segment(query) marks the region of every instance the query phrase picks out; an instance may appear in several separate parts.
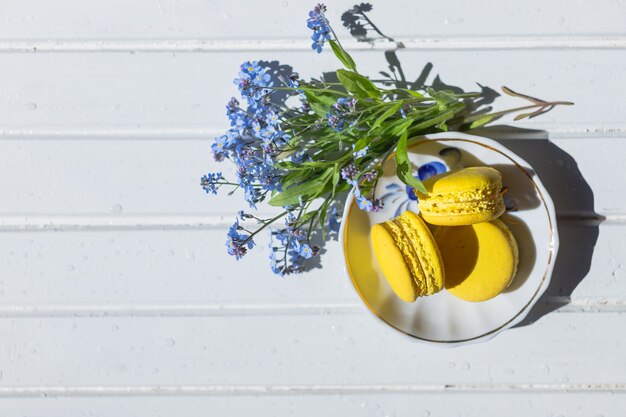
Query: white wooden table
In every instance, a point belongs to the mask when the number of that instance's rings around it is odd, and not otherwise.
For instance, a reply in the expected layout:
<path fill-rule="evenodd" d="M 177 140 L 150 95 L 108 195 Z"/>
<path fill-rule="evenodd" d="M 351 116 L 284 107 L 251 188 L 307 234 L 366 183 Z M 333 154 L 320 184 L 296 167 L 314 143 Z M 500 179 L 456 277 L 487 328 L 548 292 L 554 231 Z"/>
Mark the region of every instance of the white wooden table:
<path fill-rule="evenodd" d="M 1 0 L 0 9 L 0 416 L 203 416 L 207 415 L 396 416 L 626 416 L 626 247 L 624 155 L 626 148 L 626 3 L 620 0 L 571 1 L 567 0 L 398 2 L 377 2 L 371 15 L 380 28 L 407 46 L 397 53 L 408 76 L 415 77 L 429 61 L 445 82 L 472 90 L 476 81 L 494 88 L 503 85 L 545 98 L 571 100 L 577 104 L 515 126 L 546 131 L 549 141 L 511 133 L 503 141 L 533 164 L 557 203 L 562 244 L 553 284 L 541 302 L 534 323 L 507 331 L 488 343 L 447 350 L 415 344 L 380 326 L 366 311 L 342 271 L 340 247 L 329 243 L 323 269 L 298 277 L 276 278 L 267 267 L 267 251 L 255 251 L 239 264 L 225 254 L 224 235 L 242 199 L 206 197 L 197 184 L 202 173 L 222 168 L 212 162 L 209 151 L 212 138 L 227 127 L 223 106 L 236 91 L 231 82 L 242 60 L 280 60 L 307 78 L 338 67 L 329 50 L 318 56 L 309 49 L 306 15 L 312 4 L 294 1 L 122 0 Z M 367 75 L 386 68 L 383 48 L 352 41 L 338 18 L 354 1 L 330 1 L 328 15 Z M 502 97 L 496 103 L 501 109 L 516 102 Z"/>

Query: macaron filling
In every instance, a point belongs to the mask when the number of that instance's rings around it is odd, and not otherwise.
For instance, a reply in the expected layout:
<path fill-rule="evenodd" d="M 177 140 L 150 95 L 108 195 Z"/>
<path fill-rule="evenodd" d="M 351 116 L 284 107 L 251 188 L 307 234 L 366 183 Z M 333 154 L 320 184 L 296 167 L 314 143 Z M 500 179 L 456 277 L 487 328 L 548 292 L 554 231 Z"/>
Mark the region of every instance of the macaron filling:
<path fill-rule="evenodd" d="M 503 204 L 502 195 L 499 183 L 488 188 L 478 189 L 454 193 L 436 194 L 429 194 L 428 196 L 420 197 L 419 204 L 421 211 L 431 214 L 448 214 L 452 213 L 459 214 L 467 214 L 485 211 L 495 211 Z"/>
<path fill-rule="evenodd" d="M 467 200 L 461 200 L 452 196 L 435 197 L 420 199 L 420 210 L 424 213 L 430 215 L 468 214 L 486 212 L 501 212 L 504 207 L 504 202 L 502 199 L 502 193 L 491 189 L 488 194 L 477 193 Z"/>
<path fill-rule="evenodd" d="M 399 225 L 411 243 L 417 256 L 419 268 L 426 284 L 427 295 L 431 295 L 440 290 L 434 282 L 435 271 L 425 249 L 424 244 L 417 231 L 411 225 L 409 220 L 401 216 L 393 220 L 393 222 Z"/>

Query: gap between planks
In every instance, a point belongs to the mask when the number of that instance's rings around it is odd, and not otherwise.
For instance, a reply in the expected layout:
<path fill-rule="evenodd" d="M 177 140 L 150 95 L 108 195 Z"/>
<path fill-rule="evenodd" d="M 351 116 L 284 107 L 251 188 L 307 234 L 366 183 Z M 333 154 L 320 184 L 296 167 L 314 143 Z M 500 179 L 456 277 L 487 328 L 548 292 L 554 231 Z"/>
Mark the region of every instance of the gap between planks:
<path fill-rule="evenodd" d="M 28 305 L 0 305 L 0 318 L 68 318 L 145 317 L 215 317 L 276 316 L 359 315 L 368 313 L 361 303 L 345 302 L 332 303 L 250 304 L 200 304 L 168 305 L 164 304 L 146 305 L 131 304 L 127 305 L 51 305 L 32 306 Z M 614 298 L 594 298 L 590 297 L 571 300 L 569 297 L 551 297 L 541 302 L 545 305 L 563 306 L 555 311 L 563 313 L 626 313 L 626 299 Z"/>
<path fill-rule="evenodd" d="M 0 232 L 40 232 L 85 231 L 138 230 L 218 230 L 225 229 L 231 226 L 234 220 L 235 214 L 231 213 L 201 215 L 203 214 L 138 214 L 134 215 L 126 214 L 96 214 L 92 215 L 76 214 L 51 215 L 43 214 L 0 214 Z M 626 214 L 610 214 L 603 216 L 592 213 L 585 213 L 567 212 L 557 214 L 557 218 L 560 222 L 575 223 L 582 225 L 596 226 L 601 223 L 610 224 L 626 224 Z M 273 216 L 277 213 L 254 213 L 261 218 Z"/>
<path fill-rule="evenodd" d="M 566 394 L 571 393 L 599 393 L 626 394 L 626 384 L 615 383 L 609 384 L 587 384 L 583 383 L 551 384 L 499 384 L 407 384 L 403 385 L 389 384 L 365 385 L 188 385 L 95 386 L 8 386 L 0 387 L 0 397 L 110 397 L 133 396 L 255 396 L 330 395 L 410 394 L 431 393 L 503 393 L 507 394 L 544 393 Z"/>
<path fill-rule="evenodd" d="M 81 40 L 59 39 L 54 40 L 37 39 L 33 40 L 0 40 L 0 53 L 4 53 L 107 52 L 130 53 L 140 52 L 159 53 L 243 52 L 248 51 L 310 51 L 310 42 L 298 39 L 221 40 L 213 39 L 182 39 L 178 40 L 164 39 L 109 40 L 103 39 Z M 448 37 L 426 38 L 399 38 L 394 42 L 361 42 L 350 40 L 342 42 L 347 50 L 387 50 L 391 49 L 422 50 L 484 50 L 593 49 L 626 49 L 626 36 L 542 36 L 494 37 Z"/>
<path fill-rule="evenodd" d="M 7 140 L 118 140 L 122 141 L 137 140 L 204 140 L 211 141 L 216 137 L 222 135 L 228 129 L 224 127 L 185 127 L 174 125 L 169 125 L 146 127 L 139 125 L 128 126 L 124 125 L 101 125 L 78 127 L 72 125 L 27 127 L 0 125 L 0 141 Z M 545 132 L 540 129 L 546 129 L 550 139 L 626 138 L 626 126 L 615 124 L 611 124 L 600 126 L 564 127 L 538 123 L 527 124 L 519 123 L 512 129 L 502 129 L 478 130 L 474 133 L 495 138 L 508 139 L 519 139 L 522 134 L 524 139 L 545 139 Z M 530 129 L 529 131 L 520 133 L 516 128 Z"/>

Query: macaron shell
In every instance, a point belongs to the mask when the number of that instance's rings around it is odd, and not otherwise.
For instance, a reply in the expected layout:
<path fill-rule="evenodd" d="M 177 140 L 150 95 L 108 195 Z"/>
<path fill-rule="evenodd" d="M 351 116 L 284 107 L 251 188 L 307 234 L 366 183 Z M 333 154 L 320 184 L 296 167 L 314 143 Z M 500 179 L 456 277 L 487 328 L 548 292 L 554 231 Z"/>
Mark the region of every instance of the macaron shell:
<path fill-rule="evenodd" d="M 426 222 L 433 225 L 446 226 L 459 226 L 470 225 L 478 223 L 490 221 L 496 219 L 505 212 L 505 206 L 502 198 L 498 198 L 493 207 L 481 207 L 473 202 L 465 203 L 458 203 L 454 206 L 450 206 L 447 211 L 433 212 L 426 209 L 421 211 L 421 215 Z"/>
<path fill-rule="evenodd" d="M 406 302 L 414 302 L 418 294 L 417 285 L 411 275 L 411 272 L 406 262 L 402 253 L 396 244 L 392 236 L 382 224 L 375 224 L 371 230 L 371 240 L 376 258 L 381 269 L 392 289 L 399 298 Z"/>
<path fill-rule="evenodd" d="M 456 193 L 462 190 L 469 190 L 487 188 L 495 184 L 501 184 L 502 180 L 502 176 L 500 172 L 493 168 L 485 166 L 471 167 L 449 171 L 429 178 L 424 181 L 424 185 L 429 194 L 437 194 Z"/>
<path fill-rule="evenodd" d="M 446 275 L 445 287 L 452 294 L 464 300 L 475 302 L 486 301 L 500 294 L 512 281 L 515 275 L 519 258 L 517 244 L 514 237 L 506 225 L 500 219 L 467 226 L 441 228 L 438 232 L 436 238 L 442 254 Z"/>

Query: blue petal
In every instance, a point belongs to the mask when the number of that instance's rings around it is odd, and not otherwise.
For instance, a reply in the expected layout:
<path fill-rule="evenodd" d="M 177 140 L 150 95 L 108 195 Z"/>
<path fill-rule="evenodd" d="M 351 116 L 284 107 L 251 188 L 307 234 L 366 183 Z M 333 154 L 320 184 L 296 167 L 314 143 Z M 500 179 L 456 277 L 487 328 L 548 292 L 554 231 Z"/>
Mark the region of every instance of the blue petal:
<path fill-rule="evenodd" d="M 399 189 L 398 190 L 389 192 L 384 194 L 380 197 L 381 200 L 385 200 L 391 196 L 394 195 L 400 191 Z M 400 188 L 399 186 L 397 187 Z"/>
<path fill-rule="evenodd" d="M 394 217 L 397 217 L 404 211 L 403 206 L 405 206 L 406 203 L 408 207 L 408 205 L 406 201 L 404 202 L 402 202 L 398 207 L 394 215 Z"/>
<path fill-rule="evenodd" d="M 406 193 L 409 200 L 410 201 L 417 201 L 418 198 L 414 191 L 414 189 L 410 186 L 407 185 L 406 188 Z"/>
<path fill-rule="evenodd" d="M 446 167 L 443 163 L 434 161 L 421 166 L 418 170 L 418 178 L 422 181 L 433 176 L 446 172 Z"/>
<path fill-rule="evenodd" d="M 396 183 L 392 183 L 385 186 L 386 189 L 391 190 L 400 190 L 401 188 L 402 187 L 398 184 Z"/>

